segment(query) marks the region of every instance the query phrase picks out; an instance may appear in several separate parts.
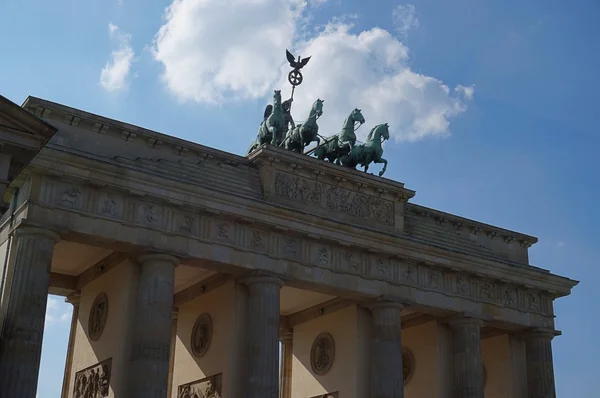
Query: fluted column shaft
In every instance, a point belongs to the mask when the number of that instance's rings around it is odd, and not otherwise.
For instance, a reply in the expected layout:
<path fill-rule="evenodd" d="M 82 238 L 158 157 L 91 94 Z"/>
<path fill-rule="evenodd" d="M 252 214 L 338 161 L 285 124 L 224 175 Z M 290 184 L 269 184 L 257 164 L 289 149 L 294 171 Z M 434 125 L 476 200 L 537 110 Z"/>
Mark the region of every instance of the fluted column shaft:
<path fill-rule="evenodd" d="M 281 350 L 280 391 L 280 398 L 291 398 L 292 388 L 292 374 L 293 352 L 293 334 L 292 330 L 285 330 L 280 333 Z"/>
<path fill-rule="evenodd" d="M 168 387 L 173 303 L 174 279 L 174 267 L 180 261 L 172 256 L 158 254 L 150 254 L 139 257 L 141 269 L 135 310 L 130 373 L 130 391 L 128 397 L 135 398 L 166 398 Z"/>
<path fill-rule="evenodd" d="M 78 318 L 80 301 L 80 295 L 78 292 L 67 297 L 65 301 L 72 304 L 73 306 L 71 325 L 68 343 L 67 354 L 65 364 L 65 369 L 63 379 L 63 384 L 61 398 L 68 398 L 71 375 L 72 362 L 73 356 L 75 336 L 78 322 Z"/>
<path fill-rule="evenodd" d="M 401 313 L 403 307 L 400 303 L 386 302 L 380 302 L 369 307 L 373 315 L 373 372 L 372 376 L 373 384 L 373 398 L 404 398 L 404 388 L 402 356 L 402 346 Z"/>
<path fill-rule="evenodd" d="M 484 398 L 484 383 L 483 368 L 481 350 L 481 341 L 480 330 L 483 324 L 481 320 L 470 318 L 455 319 L 450 324 L 453 330 L 454 379 L 454 398 Z"/>
<path fill-rule="evenodd" d="M 552 333 L 544 332 L 531 332 L 525 336 L 527 376 L 528 380 L 528 398 L 556 398 L 555 384 L 553 364 L 553 358 L 551 342 L 554 336 Z"/>
<path fill-rule="evenodd" d="M 280 291 L 283 282 L 277 278 L 265 276 L 255 276 L 248 279 L 244 282 L 248 285 L 248 331 L 247 335 L 248 359 L 247 398 L 278 398 L 279 387 L 278 378 L 279 368 L 278 364 L 279 344 Z"/>
<path fill-rule="evenodd" d="M 16 252 L 8 299 L 6 315 L 0 341 L 0 398 L 35 398 L 37 387 L 49 283 L 50 271 L 54 247 L 59 238 L 57 234 L 47 230 L 37 228 L 21 227 L 14 232 L 14 244 L 13 248 Z"/>

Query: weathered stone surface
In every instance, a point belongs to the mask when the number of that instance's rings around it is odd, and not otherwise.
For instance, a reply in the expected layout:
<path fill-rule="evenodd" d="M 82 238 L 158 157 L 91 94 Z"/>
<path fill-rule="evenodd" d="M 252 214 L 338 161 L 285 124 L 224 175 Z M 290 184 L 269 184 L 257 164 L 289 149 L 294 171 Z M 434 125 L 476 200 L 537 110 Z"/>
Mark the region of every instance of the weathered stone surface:
<path fill-rule="evenodd" d="M 248 286 L 248 315 L 247 342 L 247 373 L 246 398 L 279 398 L 279 370 L 278 361 L 279 347 L 280 289 L 283 283 L 279 279 L 267 276 L 253 276 L 244 281 Z"/>
<path fill-rule="evenodd" d="M 132 345 L 132 355 L 130 365 L 130 374 L 129 397 L 135 398 L 150 397 L 161 398 L 167 395 L 170 357 L 171 335 L 173 304 L 173 290 L 174 266 L 179 263 L 178 259 L 171 256 L 160 254 L 147 254 L 139 258 L 141 269 L 136 304 Z"/>
<path fill-rule="evenodd" d="M 30 227 L 17 229 L 14 235 L 15 239 L 13 248 L 16 252 L 12 278 L 8 287 L 6 312 L 0 344 L 0 397 L 11 397 L 35 398 L 36 394 L 41 352 L 51 264 L 54 245 L 59 238 L 57 234 L 48 230 Z"/>
<path fill-rule="evenodd" d="M 370 306 L 373 317 L 373 398 L 404 398 L 404 391 L 402 339 L 401 312 L 404 306 L 393 302 L 380 302 Z"/>
<path fill-rule="evenodd" d="M 480 330 L 483 324 L 482 320 L 471 318 L 459 318 L 450 322 L 453 332 L 454 370 L 454 398 L 484 398 L 484 383 L 483 366 L 481 352 L 481 339 Z"/>
<path fill-rule="evenodd" d="M 526 348 L 526 359 L 528 387 L 528 398 L 556 398 L 552 348 L 551 344 L 554 334 L 547 331 L 533 331 L 524 336 Z"/>

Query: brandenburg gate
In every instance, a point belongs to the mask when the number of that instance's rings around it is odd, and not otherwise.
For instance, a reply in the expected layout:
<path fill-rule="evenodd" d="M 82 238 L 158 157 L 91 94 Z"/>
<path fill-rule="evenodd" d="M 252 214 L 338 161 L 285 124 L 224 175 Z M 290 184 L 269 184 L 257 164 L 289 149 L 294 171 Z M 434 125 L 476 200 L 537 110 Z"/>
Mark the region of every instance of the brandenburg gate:
<path fill-rule="evenodd" d="M 48 294 L 63 295 L 74 309 L 64 374 L 62 398 L 114 397 L 121 398 L 423 398 L 555 398 L 552 341 L 560 333 L 555 327 L 554 300 L 568 295 L 577 282 L 529 264 L 528 249 L 537 238 L 417 205 L 414 192 L 403 184 L 269 144 L 258 145 L 246 156 L 239 156 L 30 96 L 21 108 L 3 98 L 0 104 L 0 180 L 5 199 L 0 236 L 1 279 L 0 398 L 35 398 Z"/>

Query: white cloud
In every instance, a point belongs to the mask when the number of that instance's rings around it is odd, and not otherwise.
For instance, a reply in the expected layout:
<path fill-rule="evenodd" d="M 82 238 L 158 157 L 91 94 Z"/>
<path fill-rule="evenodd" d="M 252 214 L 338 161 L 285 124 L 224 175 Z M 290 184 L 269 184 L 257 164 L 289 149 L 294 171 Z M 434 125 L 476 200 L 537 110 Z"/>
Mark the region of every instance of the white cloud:
<path fill-rule="evenodd" d="M 565 244 L 563 241 L 559 241 L 558 243 L 557 241 L 556 247 L 559 248 L 564 248 Z"/>
<path fill-rule="evenodd" d="M 282 61 L 285 48 L 292 42 L 305 2 L 301 0 L 243 0 L 174 0 L 165 13 L 166 22 L 156 35 L 153 50 L 154 57 L 164 65 L 163 78 L 169 89 L 181 100 L 193 100 L 206 103 L 220 103 L 233 99 L 262 97 L 269 89 Z"/>
<path fill-rule="evenodd" d="M 416 14 L 416 10 L 414 5 L 410 4 L 402 5 L 399 5 L 393 10 L 392 15 L 393 22 L 397 32 L 405 38 L 408 36 L 409 31 L 415 28 L 419 28 L 419 20 Z"/>
<path fill-rule="evenodd" d="M 72 309 L 70 304 L 62 303 L 56 299 L 48 296 L 45 319 L 45 325 L 48 326 L 56 324 L 68 322 L 71 318 L 72 313 Z"/>
<path fill-rule="evenodd" d="M 398 140 L 414 141 L 429 136 L 448 135 L 451 118 L 465 111 L 467 106 L 462 99 L 451 95 L 450 89 L 436 78 L 416 73 L 408 65 L 408 48 L 385 30 L 377 28 L 355 34 L 351 32 L 352 25 L 341 23 L 331 23 L 313 39 L 299 44 L 297 52 L 304 55 L 312 55 L 310 62 L 303 71 L 305 82 L 296 90 L 293 114 L 295 119 L 305 118 L 313 102 L 318 98 L 324 99 L 324 114 L 319 120 L 321 135 L 328 136 L 338 132 L 344 120 L 355 107 L 361 108 L 367 124 L 357 131 L 358 137 L 364 137 L 372 126 L 386 122 L 390 124 L 390 134 Z M 280 87 L 290 86 L 282 80 L 278 83 Z"/>
<path fill-rule="evenodd" d="M 465 100 L 473 96 L 473 87 L 459 86 L 452 90 L 438 79 L 412 71 L 409 65 L 409 49 L 389 32 L 380 28 L 354 33 L 352 19 L 338 17 L 318 31 L 300 40 L 305 17 L 310 11 L 305 1 L 295 0 L 176 0 L 167 9 L 165 23 L 156 35 L 153 49 L 154 57 L 164 65 L 163 79 L 169 90 L 181 100 L 212 104 L 221 104 L 234 100 L 253 98 L 271 98 L 273 88 L 282 89 L 285 98 L 291 92 L 287 77 L 290 68 L 283 57 L 286 47 L 297 56 L 313 56 L 303 71 L 304 81 L 296 90 L 293 111 L 294 119 L 299 120 L 306 118 L 310 107 L 317 98 L 324 99 L 324 115 L 319 119 L 320 133 L 324 136 L 336 134 L 352 109 L 361 108 L 368 123 L 356 133 L 363 138 L 374 124 L 389 122 L 391 135 L 400 140 L 415 140 L 430 136 L 441 136 L 449 133 L 450 120 L 467 109 Z"/>
<path fill-rule="evenodd" d="M 130 44 L 131 39 L 130 35 L 121 31 L 116 25 L 109 23 L 108 27 L 110 38 L 116 42 L 117 48 L 111 52 L 111 57 L 102 70 L 100 76 L 100 83 L 105 90 L 112 92 L 121 90 L 127 87 L 127 81 L 129 77 L 133 60 L 135 54 Z"/>
<path fill-rule="evenodd" d="M 455 88 L 455 92 L 464 96 L 466 98 L 465 99 L 469 100 L 473 99 L 474 93 L 474 85 L 469 86 L 465 86 L 458 84 Z"/>

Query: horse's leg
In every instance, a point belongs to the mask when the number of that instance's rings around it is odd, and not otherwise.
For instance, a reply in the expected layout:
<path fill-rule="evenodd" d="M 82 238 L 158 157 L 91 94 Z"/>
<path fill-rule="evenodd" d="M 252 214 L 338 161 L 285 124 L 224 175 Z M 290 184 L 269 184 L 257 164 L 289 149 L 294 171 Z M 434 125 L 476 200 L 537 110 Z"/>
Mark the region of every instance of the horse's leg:
<path fill-rule="evenodd" d="M 388 161 L 384 158 L 374 159 L 374 163 L 383 163 L 384 165 L 382 169 L 379 173 L 379 176 L 382 176 L 385 172 L 387 168 Z"/>
<path fill-rule="evenodd" d="M 267 126 L 268 131 L 271 133 L 271 145 L 276 146 L 277 146 L 277 130 L 275 126 Z"/>

